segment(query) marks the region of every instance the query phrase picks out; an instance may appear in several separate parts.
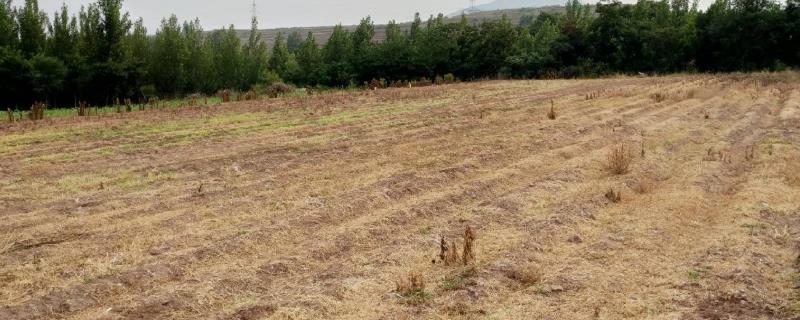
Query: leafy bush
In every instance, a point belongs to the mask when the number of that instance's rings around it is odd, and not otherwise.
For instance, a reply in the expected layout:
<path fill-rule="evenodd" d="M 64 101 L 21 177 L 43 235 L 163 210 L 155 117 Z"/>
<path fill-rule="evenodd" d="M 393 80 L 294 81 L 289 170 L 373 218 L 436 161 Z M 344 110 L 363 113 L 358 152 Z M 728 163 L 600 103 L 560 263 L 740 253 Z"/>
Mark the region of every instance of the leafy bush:
<path fill-rule="evenodd" d="M 261 84 L 267 87 L 277 83 L 283 83 L 283 81 L 279 74 L 271 70 L 266 70 L 262 76 L 262 79 Z"/>

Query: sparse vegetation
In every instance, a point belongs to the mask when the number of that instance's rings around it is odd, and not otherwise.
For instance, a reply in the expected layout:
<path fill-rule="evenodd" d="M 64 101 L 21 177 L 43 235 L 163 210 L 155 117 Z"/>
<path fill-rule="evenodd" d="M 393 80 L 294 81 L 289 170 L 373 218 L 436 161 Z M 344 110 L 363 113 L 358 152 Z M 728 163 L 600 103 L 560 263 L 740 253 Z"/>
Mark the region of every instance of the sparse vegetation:
<path fill-rule="evenodd" d="M 633 161 L 633 157 L 630 151 L 624 143 L 612 147 L 606 159 L 605 168 L 611 173 L 617 175 L 623 175 L 629 172 Z"/>

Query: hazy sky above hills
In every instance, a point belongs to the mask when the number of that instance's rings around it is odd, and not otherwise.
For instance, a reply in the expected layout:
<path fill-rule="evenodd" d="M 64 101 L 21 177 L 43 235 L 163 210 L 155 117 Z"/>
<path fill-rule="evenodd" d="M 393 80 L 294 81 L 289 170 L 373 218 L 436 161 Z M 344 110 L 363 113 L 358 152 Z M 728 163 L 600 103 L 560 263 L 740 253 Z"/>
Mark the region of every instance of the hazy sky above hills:
<path fill-rule="evenodd" d="M 406 0 L 400 1 L 370 0 L 256 0 L 257 11 L 261 28 L 304 26 L 321 26 L 339 24 L 356 24 L 362 17 L 370 15 L 376 23 L 385 23 L 392 19 L 399 21 L 408 21 L 418 11 L 424 16 L 440 13 L 449 14 L 460 8 L 469 6 L 469 0 Z M 199 17 L 203 27 L 208 30 L 232 24 L 241 29 L 249 27 L 252 4 L 252 0 L 126 0 L 123 4 L 132 17 L 143 17 L 150 33 L 154 33 L 162 18 L 174 12 L 181 21 Z M 61 7 L 62 2 L 67 4 L 72 11 L 77 12 L 81 6 L 95 1 L 91 0 L 40 0 L 40 9 L 45 11 L 50 16 Z M 13 0 L 15 5 L 21 5 L 24 0 Z M 478 4 L 491 2 L 491 0 L 477 0 Z"/>
<path fill-rule="evenodd" d="M 469 0 L 406 0 L 400 1 L 372 0 L 256 0 L 257 12 L 261 28 L 305 26 L 324 26 L 338 24 L 357 24 L 363 17 L 370 15 L 377 24 L 383 24 L 392 19 L 402 22 L 411 20 L 415 12 L 419 12 L 425 19 L 428 15 L 442 13 L 447 14 L 469 6 Z M 124 7 L 134 18 L 143 17 L 149 33 L 154 33 L 163 18 L 174 12 L 181 21 L 199 18 L 205 30 L 217 29 L 232 24 L 239 29 L 249 28 L 252 0 L 125 0 Z M 77 12 L 81 6 L 94 2 L 94 0 L 40 0 L 40 9 L 46 11 L 50 17 L 60 8 L 62 3 L 66 3 L 72 12 Z M 492 2 L 492 0 L 476 0 L 477 5 Z M 25 0 L 12 0 L 15 5 L 21 5 Z M 701 4 L 709 3 L 714 0 L 701 0 Z"/>

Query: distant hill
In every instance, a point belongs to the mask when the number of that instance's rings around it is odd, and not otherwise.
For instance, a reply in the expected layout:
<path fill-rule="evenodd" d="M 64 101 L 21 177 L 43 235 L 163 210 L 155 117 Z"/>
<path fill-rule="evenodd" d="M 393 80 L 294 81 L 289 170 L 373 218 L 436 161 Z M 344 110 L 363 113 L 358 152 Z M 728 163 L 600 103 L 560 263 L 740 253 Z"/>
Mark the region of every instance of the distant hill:
<path fill-rule="evenodd" d="M 469 13 L 491 11 L 526 8 L 535 8 L 557 6 L 563 6 L 566 2 L 566 0 L 495 0 L 493 2 L 476 6 L 471 8 L 459 10 L 450 14 L 449 16 L 459 16 L 463 13 Z"/>
<path fill-rule="evenodd" d="M 534 16 L 542 12 L 564 12 L 564 6 L 551 6 L 547 7 L 523 8 L 483 11 L 464 14 L 470 23 L 477 24 L 485 20 L 492 20 L 499 19 L 504 15 L 508 17 L 513 23 L 518 24 L 520 20 L 523 16 L 533 15 Z M 321 45 L 327 42 L 334 28 L 333 26 L 322 26 L 318 27 L 301 27 L 268 29 L 260 30 L 261 36 L 271 49 L 276 37 L 279 32 L 284 34 L 284 37 L 293 32 L 299 32 L 304 40 L 308 32 L 313 33 L 318 44 Z M 375 24 L 375 37 L 372 41 L 381 42 L 385 40 L 386 25 L 379 25 Z M 249 38 L 250 30 L 236 30 L 239 36 L 244 42 Z M 445 18 L 449 22 L 458 22 L 461 18 L 461 14 Z M 410 28 L 411 22 L 399 23 L 401 28 L 406 30 Z M 355 25 L 344 26 L 344 28 L 351 31 L 358 27 Z M 530 0 L 497 0 L 499 1 L 534 2 Z M 540 1 L 552 1 L 550 0 L 537 0 Z M 423 17 L 423 22 L 428 18 Z"/>

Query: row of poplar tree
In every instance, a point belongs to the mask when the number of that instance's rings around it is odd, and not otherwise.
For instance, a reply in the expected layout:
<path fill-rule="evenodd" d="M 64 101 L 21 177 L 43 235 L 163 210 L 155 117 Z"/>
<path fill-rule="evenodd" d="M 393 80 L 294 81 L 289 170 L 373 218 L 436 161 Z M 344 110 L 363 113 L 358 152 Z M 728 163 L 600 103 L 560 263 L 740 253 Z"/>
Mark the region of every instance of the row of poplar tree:
<path fill-rule="evenodd" d="M 270 51 L 257 31 L 258 23 L 253 19 L 248 41 L 243 42 L 234 27 L 205 33 L 198 20 L 181 22 L 174 16 L 163 20 L 155 35 L 149 35 L 141 19 L 134 21 L 121 10 L 122 0 L 98 0 L 71 16 L 66 5 L 51 17 L 39 9 L 37 0 L 26 0 L 22 7 L 12 7 L 10 0 L 0 0 L 0 106 L 16 106 L 22 109 L 34 101 L 48 101 L 51 105 L 72 106 L 79 100 L 101 105 L 125 98 L 140 100 L 147 96 L 171 97 L 195 93 L 212 94 L 222 89 L 244 90 L 278 81 L 290 82 L 299 86 L 352 87 L 377 78 L 392 81 L 416 80 L 450 74 L 464 80 L 501 77 L 522 78 L 589 77 L 612 73 L 728 72 L 733 71 L 779 70 L 800 65 L 800 0 L 778 3 L 767 0 L 717 0 L 708 10 L 700 11 L 686 0 L 641 0 L 634 5 L 608 1 L 586 6 L 575 0 L 567 1 L 564 12 L 525 17 L 517 24 L 505 18 L 472 24 L 464 17 L 458 22 L 450 22 L 440 15 L 424 22 L 417 16 L 409 26 L 390 22 L 386 27 L 385 41 L 375 42 L 375 28 L 371 18 L 365 18 L 353 31 L 337 25 L 326 44 L 319 46 L 312 35 L 279 35 Z"/>

